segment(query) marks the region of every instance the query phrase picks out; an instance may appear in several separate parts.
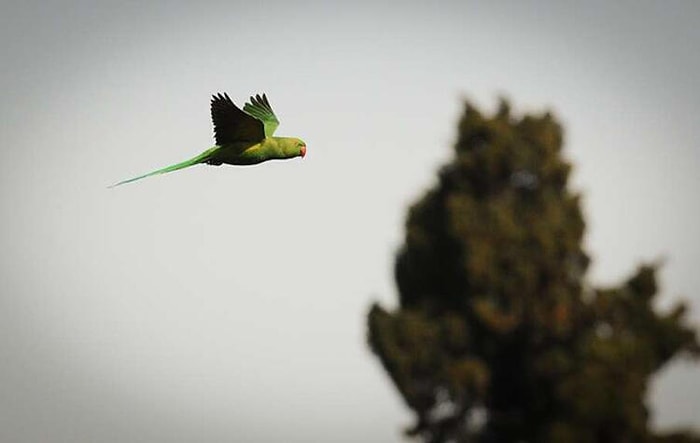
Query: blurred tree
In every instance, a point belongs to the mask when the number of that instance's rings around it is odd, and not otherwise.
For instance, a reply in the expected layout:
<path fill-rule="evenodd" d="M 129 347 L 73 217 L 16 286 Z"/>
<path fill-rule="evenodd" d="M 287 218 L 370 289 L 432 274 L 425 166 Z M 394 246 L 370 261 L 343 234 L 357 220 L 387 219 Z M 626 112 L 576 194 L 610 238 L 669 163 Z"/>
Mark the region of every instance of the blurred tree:
<path fill-rule="evenodd" d="M 618 288 L 591 289 L 583 281 L 589 260 L 581 245 L 585 226 L 578 196 L 566 187 L 571 166 L 561 157 L 562 129 L 550 114 L 514 118 L 505 100 L 493 117 L 485 117 L 468 103 L 461 121 L 454 159 L 439 172 L 439 184 L 411 207 L 407 218 L 405 243 L 398 253 L 395 270 L 401 308 L 391 313 L 374 304 L 368 314 L 369 343 L 410 408 L 416 413 L 416 424 L 406 432 L 427 442 L 700 442 L 691 432 L 657 435 L 650 429 L 645 398 L 650 377 L 677 354 L 700 355 L 700 348 L 694 330 L 683 324 L 685 307 L 682 303 L 664 315 L 654 310 L 657 264 L 646 264 Z"/>

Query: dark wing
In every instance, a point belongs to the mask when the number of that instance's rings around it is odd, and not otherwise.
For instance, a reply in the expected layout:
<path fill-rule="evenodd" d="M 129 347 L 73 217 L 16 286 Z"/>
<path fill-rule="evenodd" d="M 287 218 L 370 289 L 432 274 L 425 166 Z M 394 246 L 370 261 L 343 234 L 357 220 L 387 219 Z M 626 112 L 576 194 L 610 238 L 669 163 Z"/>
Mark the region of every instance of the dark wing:
<path fill-rule="evenodd" d="M 250 102 L 245 104 L 243 108 L 243 111 L 262 121 L 264 125 L 264 129 L 266 137 L 271 137 L 279 125 L 279 121 L 274 113 L 268 100 L 264 93 L 261 98 L 260 94 L 250 98 Z"/>
<path fill-rule="evenodd" d="M 222 94 L 212 95 L 211 108 L 211 112 L 215 135 L 216 144 L 220 146 L 230 144 L 237 142 L 248 142 L 257 143 L 265 138 L 263 122 L 249 115 L 238 108 L 232 101 L 226 93 Z"/>

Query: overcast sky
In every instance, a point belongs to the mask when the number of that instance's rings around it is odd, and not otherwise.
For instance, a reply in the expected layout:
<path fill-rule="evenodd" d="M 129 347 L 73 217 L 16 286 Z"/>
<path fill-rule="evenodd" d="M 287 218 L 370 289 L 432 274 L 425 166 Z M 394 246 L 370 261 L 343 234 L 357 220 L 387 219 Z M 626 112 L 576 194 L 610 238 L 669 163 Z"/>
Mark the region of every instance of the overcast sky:
<path fill-rule="evenodd" d="M 0 440 L 16 442 L 169 442 L 272 441 L 400 442 L 400 431 L 412 418 L 365 342 L 365 314 L 372 300 L 394 308 L 393 256 L 401 241 L 405 207 L 435 182 L 435 172 L 450 156 L 464 96 L 490 111 L 501 94 L 512 98 L 515 112 L 553 110 L 566 129 L 565 155 L 575 163 L 573 186 L 583 193 L 588 226 L 585 244 L 594 261 L 588 277 L 594 284 L 614 284 L 629 276 L 640 262 L 664 257 L 661 308 L 683 297 L 693 302 L 692 319 L 700 324 L 700 226 L 698 117 L 700 113 L 700 3 L 696 2 L 503 2 L 177 2 L 7 1 L 0 3 L 0 148 L 0 200 L 3 221 L 0 243 Z M 114 189 L 105 185 L 194 156 L 213 144 L 208 98 L 221 90 L 241 104 L 251 94 L 266 91 L 281 121 L 279 134 L 302 137 L 309 147 L 306 158 L 245 168 L 201 166 Z M 700 369 L 677 363 L 653 384 L 650 397 L 657 425 L 700 425 Z"/>

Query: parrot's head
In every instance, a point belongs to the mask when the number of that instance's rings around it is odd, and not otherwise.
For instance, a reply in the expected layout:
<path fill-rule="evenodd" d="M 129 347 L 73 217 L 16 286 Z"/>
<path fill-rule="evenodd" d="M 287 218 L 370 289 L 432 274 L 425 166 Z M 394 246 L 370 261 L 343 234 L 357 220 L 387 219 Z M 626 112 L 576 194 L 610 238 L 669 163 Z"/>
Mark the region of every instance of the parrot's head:
<path fill-rule="evenodd" d="M 301 157 L 303 158 L 306 154 L 306 143 L 302 140 L 297 138 L 289 137 L 285 137 L 283 138 L 276 138 L 279 142 L 282 149 L 282 158 L 286 158 L 290 159 L 296 157 Z"/>

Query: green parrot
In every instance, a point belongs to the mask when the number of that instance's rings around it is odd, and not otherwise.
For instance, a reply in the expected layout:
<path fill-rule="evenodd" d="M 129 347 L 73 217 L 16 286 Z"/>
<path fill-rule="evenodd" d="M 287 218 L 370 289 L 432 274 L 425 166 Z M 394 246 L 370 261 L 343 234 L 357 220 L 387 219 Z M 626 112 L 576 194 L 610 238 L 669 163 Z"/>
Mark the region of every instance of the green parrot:
<path fill-rule="evenodd" d="M 132 182 L 151 176 L 174 171 L 202 163 L 219 166 L 224 163 L 234 165 L 252 165 L 275 159 L 288 159 L 306 156 L 306 143 L 299 138 L 287 137 L 272 137 L 280 123 L 273 111 L 265 94 L 250 97 L 250 102 L 245 104 L 242 111 L 235 105 L 226 93 L 211 96 L 211 113 L 214 129 L 216 145 L 210 148 L 193 158 L 143 175 L 116 183 L 112 187 Z"/>

